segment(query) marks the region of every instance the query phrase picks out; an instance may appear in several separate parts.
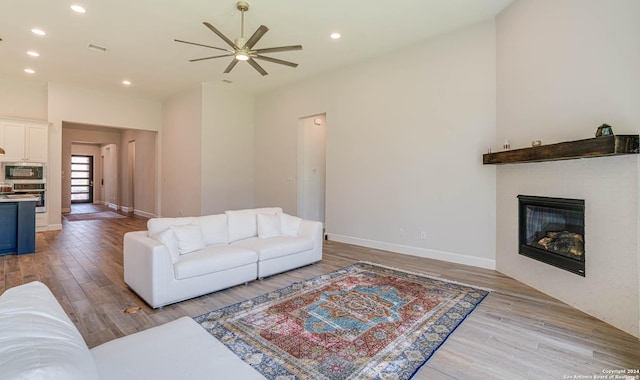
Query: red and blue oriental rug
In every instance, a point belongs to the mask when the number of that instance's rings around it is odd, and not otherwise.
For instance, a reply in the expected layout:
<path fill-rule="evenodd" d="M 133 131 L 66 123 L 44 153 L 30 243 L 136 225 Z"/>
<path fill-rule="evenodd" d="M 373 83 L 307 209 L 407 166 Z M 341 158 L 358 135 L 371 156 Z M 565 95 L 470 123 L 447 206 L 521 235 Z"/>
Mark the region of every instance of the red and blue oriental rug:
<path fill-rule="evenodd" d="M 488 290 L 364 262 L 360 262 L 353 265 L 211 312 L 194 318 L 211 334 L 268 379 L 410 379 L 455 329 L 489 293 Z"/>

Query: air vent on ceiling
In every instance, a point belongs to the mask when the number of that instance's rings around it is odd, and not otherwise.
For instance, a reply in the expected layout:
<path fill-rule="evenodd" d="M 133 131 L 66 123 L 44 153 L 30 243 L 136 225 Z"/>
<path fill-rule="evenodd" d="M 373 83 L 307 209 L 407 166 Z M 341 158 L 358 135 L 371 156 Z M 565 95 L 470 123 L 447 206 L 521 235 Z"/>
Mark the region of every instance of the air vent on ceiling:
<path fill-rule="evenodd" d="M 106 52 L 107 48 L 103 47 L 93 44 L 89 44 L 88 48 L 93 50 L 102 52 Z"/>

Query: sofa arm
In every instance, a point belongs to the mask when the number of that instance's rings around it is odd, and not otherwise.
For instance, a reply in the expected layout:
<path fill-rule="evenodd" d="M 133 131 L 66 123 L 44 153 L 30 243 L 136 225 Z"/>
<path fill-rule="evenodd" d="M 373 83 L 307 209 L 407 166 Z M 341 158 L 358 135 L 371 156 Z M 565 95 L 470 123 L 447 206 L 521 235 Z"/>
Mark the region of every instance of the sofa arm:
<path fill-rule="evenodd" d="M 309 220 L 302 220 L 298 232 L 298 237 L 307 238 L 312 240 L 314 244 L 313 255 L 317 261 L 322 260 L 323 234 L 323 226 L 321 222 Z"/>
<path fill-rule="evenodd" d="M 174 272 L 173 265 L 168 248 L 163 244 L 147 236 L 147 231 L 135 231 L 124 234 L 123 254 L 124 266 L 124 277 L 125 283 L 151 306 L 154 308 L 164 305 L 164 299 L 167 295 L 170 282 L 174 279 Z"/>
<path fill-rule="evenodd" d="M 33 282 L 5 290 L 0 299 L 0 379 L 54 379 L 77 380 L 98 380 L 99 378 L 94 360 L 80 333 L 51 292 L 42 282 Z"/>

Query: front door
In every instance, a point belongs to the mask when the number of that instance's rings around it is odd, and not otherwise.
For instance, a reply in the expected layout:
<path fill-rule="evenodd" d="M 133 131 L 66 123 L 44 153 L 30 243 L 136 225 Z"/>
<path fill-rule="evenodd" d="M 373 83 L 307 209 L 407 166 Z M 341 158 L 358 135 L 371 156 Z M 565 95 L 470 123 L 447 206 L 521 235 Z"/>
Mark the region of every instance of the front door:
<path fill-rule="evenodd" d="M 71 160 L 71 203 L 93 203 L 93 156 L 72 155 Z"/>

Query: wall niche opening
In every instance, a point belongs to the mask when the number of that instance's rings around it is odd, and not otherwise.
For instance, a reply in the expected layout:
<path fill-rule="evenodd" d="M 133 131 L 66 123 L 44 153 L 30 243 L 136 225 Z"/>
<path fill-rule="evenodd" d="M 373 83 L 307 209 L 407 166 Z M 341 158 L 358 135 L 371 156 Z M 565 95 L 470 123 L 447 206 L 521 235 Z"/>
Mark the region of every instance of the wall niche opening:
<path fill-rule="evenodd" d="M 519 254 L 532 258 L 582 276 L 586 276 L 585 269 L 585 222 L 584 218 L 585 204 L 584 200 L 578 199 L 557 198 L 522 195 L 518 195 L 519 205 Z"/>

